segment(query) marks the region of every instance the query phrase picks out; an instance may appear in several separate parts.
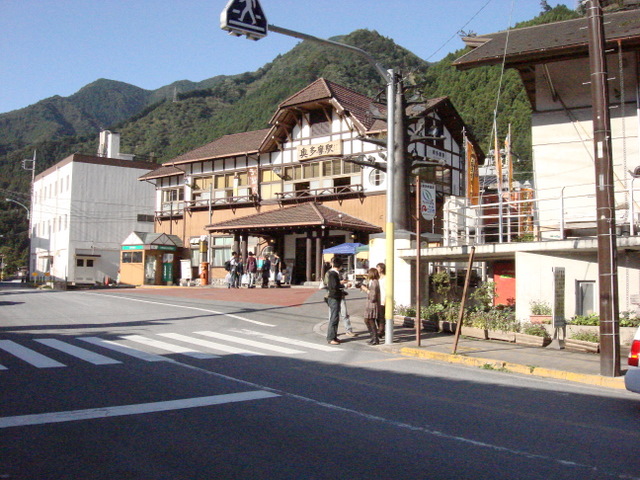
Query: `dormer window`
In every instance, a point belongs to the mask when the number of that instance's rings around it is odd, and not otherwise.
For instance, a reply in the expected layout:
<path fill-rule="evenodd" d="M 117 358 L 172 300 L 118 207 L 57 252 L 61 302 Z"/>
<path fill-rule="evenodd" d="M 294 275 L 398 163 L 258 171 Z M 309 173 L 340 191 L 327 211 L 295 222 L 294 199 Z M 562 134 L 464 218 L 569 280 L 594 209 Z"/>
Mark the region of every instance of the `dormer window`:
<path fill-rule="evenodd" d="M 320 110 L 310 112 L 309 117 L 309 123 L 311 127 L 311 135 L 314 137 L 328 135 L 331 133 L 331 123 L 326 112 Z"/>

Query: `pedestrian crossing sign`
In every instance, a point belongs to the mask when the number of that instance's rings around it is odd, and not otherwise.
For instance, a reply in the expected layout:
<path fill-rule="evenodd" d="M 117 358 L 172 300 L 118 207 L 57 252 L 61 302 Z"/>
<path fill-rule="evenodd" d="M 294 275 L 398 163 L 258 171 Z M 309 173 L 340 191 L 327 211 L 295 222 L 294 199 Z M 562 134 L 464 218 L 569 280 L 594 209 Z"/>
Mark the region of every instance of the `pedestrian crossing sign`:
<path fill-rule="evenodd" d="M 245 35 L 248 39 L 257 40 L 267 35 L 268 30 L 267 19 L 258 0 L 229 0 L 225 8 L 220 15 L 220 25 L 223 30 L 227 30 L 230 34 L 238 36 Z"/>

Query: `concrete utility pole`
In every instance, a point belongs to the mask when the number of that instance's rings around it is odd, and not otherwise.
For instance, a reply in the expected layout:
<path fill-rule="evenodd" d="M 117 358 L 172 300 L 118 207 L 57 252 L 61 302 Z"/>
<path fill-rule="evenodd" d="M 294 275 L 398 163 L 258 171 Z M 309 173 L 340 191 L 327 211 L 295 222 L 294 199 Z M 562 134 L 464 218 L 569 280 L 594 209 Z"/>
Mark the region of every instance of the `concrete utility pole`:
<path fill-rule="evenodd" d="M 617 265 L 617 254 L 615 226 L 614 194 L 609 99 L 607 67 L 604 51 L 605 41 L 602 9 L 599 0 L 589 0 L 588 7 L 589 50 L 593 112 L 596 190 L 597 238 L 599 285 L 600 342 L 601 346 L 600 361 L 600 373 L 604 376 L 620 376 L 620 348 Z"/>

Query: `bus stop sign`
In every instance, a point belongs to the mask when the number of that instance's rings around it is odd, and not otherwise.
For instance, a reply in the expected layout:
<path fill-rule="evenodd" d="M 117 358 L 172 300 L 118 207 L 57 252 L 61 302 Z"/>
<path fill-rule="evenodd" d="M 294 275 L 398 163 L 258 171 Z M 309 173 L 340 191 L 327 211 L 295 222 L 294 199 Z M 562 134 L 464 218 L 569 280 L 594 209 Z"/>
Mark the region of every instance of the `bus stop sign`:
<path fill-rule="evenodd" d="M 229 0 L 225 8 L 220 15 L 220 25 L 223 30 L 227 30 L 230 34 L 238 36 L 245 35 L 248 39 L 257 40 L 267 35 L 268 29 L 267 19 L 258 0 Z"/>

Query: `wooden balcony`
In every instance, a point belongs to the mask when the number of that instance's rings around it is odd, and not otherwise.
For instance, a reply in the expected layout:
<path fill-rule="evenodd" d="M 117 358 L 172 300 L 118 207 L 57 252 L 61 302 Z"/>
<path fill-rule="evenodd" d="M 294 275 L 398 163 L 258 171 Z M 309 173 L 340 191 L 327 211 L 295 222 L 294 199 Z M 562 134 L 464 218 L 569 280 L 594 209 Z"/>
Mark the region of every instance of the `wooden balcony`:
<path fill-rule="evenodd" d="M 313 189 L 299 189 L 294 191 L 278 193 L 276 195 L 280 203 L 298 203 L 321 200 L 329 200 L 349 198 L 360 197 L 364 195 L 364 190 L 362 185 L 345 185 L 341 186 L 337 186 Z"/>

